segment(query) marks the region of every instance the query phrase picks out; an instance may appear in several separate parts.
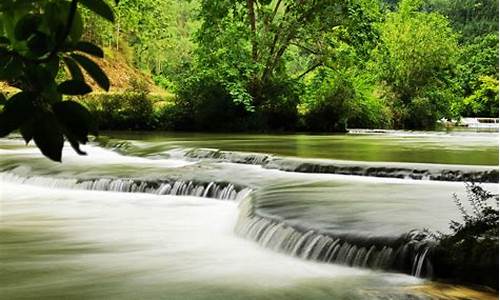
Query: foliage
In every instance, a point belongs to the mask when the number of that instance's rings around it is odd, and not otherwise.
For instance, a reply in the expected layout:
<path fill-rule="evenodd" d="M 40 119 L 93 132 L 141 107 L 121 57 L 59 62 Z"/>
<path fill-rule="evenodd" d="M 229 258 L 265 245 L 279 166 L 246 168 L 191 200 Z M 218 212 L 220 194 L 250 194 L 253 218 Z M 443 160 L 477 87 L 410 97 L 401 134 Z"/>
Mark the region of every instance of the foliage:
<path fill-rule="evenodd" d="M 192 35 L 199 25 L 196 19 L 196 11 L 199 1 L 157 0 L 122 0 L 116 8 L 116 23 L 110 24 L 102 21 L 86 11 L 82 14 L 87 22 L 85 36 L 92 41 L 103 46 L 120 50 L 125 42 L 131 47 L 133 54 L 130 60 L 139 68 L 151 72 L 159 86 L 171 87 L 171 77 L 175 76 L 184 63 L 191 61 L 191 53 L 195 47 L 192 39 Z"/>
<path fill-rule="evenodd" d="M 102 49 L 91 43 L 81 41 L 83 22 L 78 9 L 78 4 L 85 6 L 95 14 L 111 22 L 114 20 L 113 10 L 103 0 L 59 1 L 52 0 L 34 1 L 21 1 L 5 0 L 0 3 L 0 80 L 5 81 L 10 85 L 21 90 L 4 102 L 3 110 L 0 116 L 0 136 L 5 136 L 18 128 L 27 144 L 33 139 L 44 155 L 53 160 L 60 161 L 65 137 L 77 153 L 86 154 L 79 149 L 79 144 L 85 144 L 88 140 L 87 135 L 91 132 L 95 133 L 95 127 L 88 111 L 77 102 L 70 100 L 63 101 L 63 95 L 82 95 L 90 92 L 91 88 L 85 81 L 82 69 L 104 90 L 109 90 L 109 80 L 102 70 L 89 56 L 100 58 L 104 55 Z M 63 61 L 71 75 L 71 79 L 57 83 L 56 77 Z"/>
<path fill-rule="evenodd" d="M 437 275 L 438 276 L 476 283 L 480 283 L 489 285 L 498 289 L 498 236 L 499 232 L 498 221 L 499 216 L 498 207 L 499 197 L 483 189 L 480 185 L 473 183 L 466 184 L 467 194 L 467 202 L 473 212 L 469 212 L 466 208 L 466 204 L 454 194 L 454 200 L 462 216 L 462 221 L 451 221 L 450 226 L 452 233 L 447 235 L 441 235 L 439 238 L 439 244 L 435 260 Z"/>
<path fill-rule="evenodd" d="M 499 67 L 498 62 L 498 32 L 477 37 L 461 49 L 460 60 L 457 68 L 460 75 L 459 82 L 463 91 L 464 101 L 460 105 L 460 111 L 462 116 L 473 116 L 494 117 L 498 116 L 498 104 L 497 87 Z"/>
<path fill-rule="evenodd" d="M 380 35 L 381 43 L 374 52 L 374 68 L 382 85 L 387 87 L 388 92 L 384 96 L 392 103 L 396 126 L 409 129 L 432 127 L 437 119 L 451 116 L 450 108 L 456 97 L 454 80 L 456 60 L 458 53 L 457 37 L 450 27 L 446 18 L 436 13 L 426 13 L 418 10 L 422 3 L 417 0 L 404 0 L 400 3 L 397 11 L 388 13 L 385 20 L 380 27 Z"/>
<path fill-rule="evenodd" d="M 220 81 L 217 75 L 211 72 L 207 72 L 185 77 L 181 83 L 177 96 L 175 107 L 171 108 L 174 129 L 188 130 L 219 131 L 229 131 L 249 129 L 244 124 L 248 116 L 248 112 L 242 103 L 233 101 L 234 97 L 240 97 L 236 94 L 240 92 L 237 87 L 228 87 L 225 83 Z"/>
<path fill-rule="evenodd" d="M 438 12 L 448 17 L 452 25 L 456 32 L 460 33 L 460 39 L 463 43 L 467 44 L 479 36 L 481 36 L 492 33 L 498 33 L 498 23 L 499 7 L 498 0 L 427 0 L 426 10 Z"/>
<path fill-rule="evenodd" d="M 354 128 L 383 128 L 388 126 L 387 122 L 390 118 L 389 111 L 383 102 L 375 96 L 375 88 L 370 79 L 358 74 L 353 74 L 346 71 L 341 72 L 326 68 L 321 68 L 313 77 L 306 93 L 305 114 L 305 125 L 307 130 L 314 131 L 345 131 L 347 127 Z"/>
<path fill-rule="evenodd" d="M 88 108 L 93 118 L 99 125 L 100 129 L 129 130 L 143 130 L 156 128 L 156 121 L 154 111 L 154 103 L 156 99 L 150 96 L 147 83 L 137 79 L 130 80 L 130 88 L 122 93 L 91 94 L 80 98 L 78 101 Z"/>
<path fill-rule="evenodd" d="M 498 79 L 490 76 L 480 76 L 479 79 L 480 84 L 473 94 L 465 98 L 463 102 L 463 106 L 461 108 L 462 113 L 467 116 L 497 117 L 498 117 L 499 111 L 498 112 L 499 100 L 499 91 L 498 86 L 499 84 Z"/>
<path fill-rule="evenodd" d="M 243 128 L 250 126 L 255 130 L 294 130 L 298 121 L 298 106 L 301 101 L 304 89 L 303 79 L 306 75 L 323 66 L 332 67 L 336 60 L 335 51 L 338 45 L 350 42 L 359 53 L 356 59 L 360 62 L 367 57 L 370 47 L 375 43 L 376 37 L 372 27 L 372 21 L 379 17 L 379 8 L 374 1 L 361 0 L 343 1 L 251 1 L 202 1 L 200 15 L 202 23 L 196 35 L 197 46 L 192 64 L 187 69 L 192 79 L 183 78 L 177 81 L 180 101 L 190 102 L 194 98 L 200 98 L 196 91 L 202 91 L 185 82 L 196 82 L 203 86 L 207 84 L 200 80 L 214 81 L 226 92 L 228 99 L 247 110 L 250 121 L 245 121 Z"/>

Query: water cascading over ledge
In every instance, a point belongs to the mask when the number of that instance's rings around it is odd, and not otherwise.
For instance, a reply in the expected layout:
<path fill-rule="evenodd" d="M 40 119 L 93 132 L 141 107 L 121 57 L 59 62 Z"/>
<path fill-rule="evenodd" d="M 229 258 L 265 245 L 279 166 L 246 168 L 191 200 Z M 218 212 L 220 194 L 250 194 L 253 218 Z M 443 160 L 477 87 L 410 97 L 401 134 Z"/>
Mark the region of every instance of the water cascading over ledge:
<path fill-rule="evenodd" d="M 268 154 L 239 152 L 235 151 L 223 151 L 215 149 L 208 149 L 199 148 L 189 150 L 184 153 L 185 157 L 199 159 L 212 159 L 220 161 L 235 163 L 259 165 L 267 169 L 274 169 L 290 172 L 332 174 L 381 177 L 422 180 L 451 181 L 469 181 L 491 183 L 498 183 L 499 177 L 499 172 L 497 167 L 475 166 L 445 165 L 412 163 L 374 162 L 347 161 L 323 159 L 318 159 L 287 157 L 282 157 Z"/>
<path fill-rule="evenodd" d="M 242 237 L 252 240 L 269 249 L 308 260 L 345 265 L 349 266 L 406 273 L 419 277 L 431 277 L 433 273 L 431 258 L 433 246 L 432 242 L 426 240 L 426 236 L 416 231 L 397 237 L 370 237 L 345 234 L 341 235 L 335 235 L 304 227 L 292 226 L 282 221 L 277 217 L 266 215 L 261 215 L 254 209 L 252 189 L 225 182 L 204 182 L 189 180 L 153 180 L 106 178 L 81 179 L 39 176 L 24 176 L 9 172 L 0 172 L 0 180 L 53 188 L 60 188 L 131 193 L 147 193 L 159 195 L 178 195 L 193 196 L 238 201 L 240 209 L 238 221 L 235 228 L 235 232 Z"/>
<path fill-rule="evenodd" d="M 432 277 L 433 273 L 431 258 L 434 243 L 428 239 L 426 234 L 420 231 L 412 231 L 397 238 L 367 237 L 344 234 L 345 235 L 335 235 L 310 229 L 290 225 L 285 222 L 265 216 L 261 216 L 254 210 L 252 195 L 250 194 L 240 201 L 240 215 L 235 230 L 238 235 L 252 240 L 267 248 L 304 259 L 328 263 L 340 264 L 349 266 L 406 273 L 418 277 Z"/>
<path fill-rule="evenodd" d="M 349 175 L 394 178 L 420 180 L 453 181 L 469 181 L 489 183 L 499 183 L 499 169 L 495 166 L 480 166 L 410 163 L 383 162 L 351 161 L 327 159 L 301 158 L 280 156 L 271 154 L 235 151 L 226 151 L 210 148 L 176 148 L 158 155 L 160 157 L 164 156 L 171 157 L 193 159 L 210 159 L 218 161 L 242 164 L 259 165 L 267 169 L 273 169 L 290 172 Z M 130 155 L 130 152 L 140 155 L 144 151 L 132 143 L 125 141 L 115 142 L 107 140 L 98 140 L 97 144 L 102 147 L 109 148 L 125 155 Z"/>
<path fill-rule="evenodd" d="M 205 182 L 189 180 L 178 180 L 174 179 L 166 180 L 151 180 L 131 179 L 109 178 L 80 179 L 39 176 L 23 176 L 8 172 L 2 172 L 0 175 L 1 180 L 25 184 L 56 188 L 79 189 L 87 190 L 120 192 L 131 193 L 147 193 L 159 195 L 172 195 L 191 196 L 220 199 L 221 200 L 236 200 L 245 196 L 250 190 L 247 188 L 224 182 Z"/>

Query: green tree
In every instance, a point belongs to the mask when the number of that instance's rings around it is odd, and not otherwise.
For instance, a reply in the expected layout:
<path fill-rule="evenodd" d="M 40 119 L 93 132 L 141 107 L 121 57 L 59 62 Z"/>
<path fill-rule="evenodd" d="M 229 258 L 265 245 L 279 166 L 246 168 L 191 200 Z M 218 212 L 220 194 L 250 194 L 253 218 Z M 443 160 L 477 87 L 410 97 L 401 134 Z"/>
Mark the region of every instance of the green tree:
<path fill-rule="evenodd" d="M 396 127 L 413 129 L 418 128 L 432 128 L 437 120 L 443 117 L 451 117 L 452 113 L 451 109 L 452 105 L 457 99 L 456 72 L 455 67 L 457 62 L 458 52 L 457 36 L 453 31 L 445 17 L 437 13 L 428 13 L 420 10 L 423 1 L 415 0 L 404 0 L 400 3 L 397 11 L 388 13 L 385 20 L 380 27 L 380 44 L 374 52 L 374 67 L 380 81 L 384 97 L 392 104 Z"/>
<path fill-rule="evenodd" d="M 359 49 L 360 55 L 355 59 L 362 60 L 361 51 L 367 57 L 369 47 L 366 45 L 377 41 L 370 21 L 374 18 L 360 7 L 376 7 L 376 2 L 368 0 L 320 1 L 290 1 L 286 0 L 264 1 L 221 1 L 202 1 L 200 13 L 202 24 L 196 35 L 197 47 L 192 64 L 187 75 L 178 82 L 178 93 L 181 99 L 188 102 L 197 99 L 205 103 L 192 105 L 200 108 L 225 98 L 232 102 L 236 109 L 244 108 L 250 115 L 257 116 L 260 120 L 257 125 L 262 129 L 293 129 L 298 118 L 297 106 L 304 89 L 304 77 L 321 67 L 329 65 L 336 55 L 334 50 L 347 42 L 352 43 L 354 49 Z M 196 86 L 209 86 L 215 89 L 214 95 L 224 92 L 227 96 L 214 99 L 201 98 L 193 94 L 199 90 Z"/>
<path fill-rule="evenodd" d="M 156 82 L 164 87 L 171 88 L 171 82 L 184 64 L 191 61 L 192 52 L 195 48 L 195 44 L 192 38 L 194 33 L 199 26 L 197 19 L 197 9 L 200 1 L 168 0 L 122 0 L 116 8 L 116 22 L 112 24 L 99 19 L 89 11 L 84 11 L 83 14 L 86 24 L 84 36 L 99 45 L 129 54 L 130 62 L 140 69 L 151 73 Z"/>
<path fill-rule="evenodd" d="M 105 74 L 89 56 L 103 57 L 103 50 L 91 43 L 81 41 L 83 23 L 78 8 L 79 4 L 85 6 L 96 14 L 112 22 L 115 18 L 112 9 L 102 0 L 86 0 L 58 1 L 54 0 L 32 1 L 23 1 L 5 0 L 0 3 L 0 79 L 21 91 L 6 99 L 4 95 L 0 94 L 3 107 L 0 117 L 0 136 L 5 136 L 18 128 L 27 144 L 33 140 L 44 155 L 55 161 L 61 161 L 64 136 L 78 154 L 85 154 L 78 146 L 87 142 L 89 132 L 95 133 L 95 128 L 88 110 L 73 100 L 63 100 L 63 95 L 82 95 L 90 92 L 91 88 L 85 81 L 82 69 L 104 90 L 109 90 L 109 80 Z M 59 83 L 56 78 L 63 62 L 71 75 L 71 79 Z"/>
<path fill-rule="evenodd" d="M 462 43 L 466 44 L 480 36 L 491 33 L 498 33 L 498 25 L 499 5 L 498 0 L 428 0 L 426 6 L 426 10 L 438 12 L 448 17 L 452 26 L 460 35 L 461 44 Z"/>

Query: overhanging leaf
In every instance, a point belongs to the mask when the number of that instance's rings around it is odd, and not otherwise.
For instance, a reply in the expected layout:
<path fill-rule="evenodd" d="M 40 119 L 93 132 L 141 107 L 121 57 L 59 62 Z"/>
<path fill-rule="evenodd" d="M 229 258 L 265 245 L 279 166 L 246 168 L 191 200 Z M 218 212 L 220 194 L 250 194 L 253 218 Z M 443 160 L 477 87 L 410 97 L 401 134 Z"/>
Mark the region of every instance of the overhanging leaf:
<path fill-rule="evenodd" d="M 64 145 L 64 140 L 62 131 L 55 117 L 52 113 L 45 113 L 35 120 L 33 130 L 33 138 L 37 146 L 45 156 L 55 161 L 61 162 L 63 143 Z"/>
<path fill-rule="evenodd" d="M 79 54 L 72 54 L 71 57 L 75 59 L 86 71 L 95 81 L 100 87 L 107 91 L 109 90 L 110 84 L 109 80 L 107 76 L 101 68 L 93 61 L 87 57 Z"/>
<path fill-rule="evenodd" d="M 63 94 L 68 95 L 84 95 L 91 92 L 92 91 L 91 87 L 84 82 L 79 80 L 69 80 L 61 83 L 58 87 L 58 91 Z"/>
<path fill-rule="evenodd" d="M 1 91 L 0 94 L 0 105 L 5 105 L 7 103 L 7 99 L 3 93 Z"/>
<path fill-rule="evenodd" d="M 75 46 L 74 49 L 91 55 L 99 58 L 103 58 L 104 57 L 104 53 L 102 49 L 93 43 L 81 41 L 82 42 L 78 42 Z"/>
<path fill-rule="evenodd" d="M 14 35 L 17 40 L 22 41 L 28 39 L 37 29 L 40 23 L 41 19 L 42 18 L 38 15 L 28 14 L 21 18 L 16 24 L 14 31 Z"/>
<path fill-rule="evenodd" d="M 83 33 L 83 23 L 82 18 L 79 12 L 77 11 L 76 10 L 75 14 L 69 35 L 70 38 L 72 42 L 74 42 L 78 41 L 81 37 Z"/>
<path fill-rule="evenodd" d="M 20 131 L 22 136 L 25 141 L 26 145 L 27 144 L 32 140 L 34 132 L 34 122 L 32 121 L 27 121 L 29 122 L 25 122 L 20 128 Z"/>
<path fill-rule="evenodd" d="M 0 137 L 4 137 L 10 133 L 14 130 L 19 128 L 26 122 L 30 121 L 35 110 L 33 102 L 35 96 L 31 93 L 25 92 L 20 92 L 10 98 L 6 103 L 3 111 L 0 115 Z"/>
<path fill-rule="evenodd" d="M 67 101 L 58 102 L 53 105 L 53 110 L 57 119 L 60 123 L 66 130 L 69 134 L 69 136 L 73 136 L 75 140 L 83 144 L 85 144 L 88 140 L 87 136 L 90 132 L 95 134 L 95 127 L 93 119 L 89 111 L 83 106 L 81 104 L 74 101 L 69 100 Z"/>
<path fill-rule="evenodd" d="M 0 80 L 11 80 L 16 78 L 21 75 L 22 71 L 23 64 L 22 62 L 18 57 L 14 56 L 2 55 L 2 60 L 4 60 L 5 61 L 0 61 Z"/>
<path fill-rule="evenodd" d="M 73 80 L 75 80 L 84 81 L 84 77 L 82 72 L 80 68 L 76 62 L 70 57 L 64 57 L 63 59 L 71 75 Z"/>
<path fill-rule="evenodd" d="M 80 0 L 80 3 L 95 13 L 111 22 L 114 22 L 114 14 L 112 9 L 111 8 L 105 1 L 101 0 Z"/>

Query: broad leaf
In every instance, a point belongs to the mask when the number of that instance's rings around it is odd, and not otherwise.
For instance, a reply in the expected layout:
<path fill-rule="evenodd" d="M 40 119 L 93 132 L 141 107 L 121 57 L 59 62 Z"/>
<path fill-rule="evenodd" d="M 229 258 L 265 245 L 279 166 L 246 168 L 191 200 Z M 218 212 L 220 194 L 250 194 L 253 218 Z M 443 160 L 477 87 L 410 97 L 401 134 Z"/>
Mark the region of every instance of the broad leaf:
<path fill-rule="evenodd" d="M 72 42 L 74 42 L 78 41 L 81 37 L 83 33 L 83 27 L 84 27 L 82 18 L 79 12 L 77 10 L 76 12 L 73 21 L 73 22 L 69 36 Z"/>
<path fill-rule="evenodd" d="M 49 52 L 49 48 L 50 42 L 48 36 L 43 33 L 39 32 L 36 32 L 36 33 L 30 36 L 27 41 L 27 45 L 31 53 L 35 56 L 41 56 Z"/>
<path fill-rule="evenodd" d="M 20 92 L 10 98 L 6 103 L 3 111 L 0 115 L 0 137 L 3 137 L 22 126 L 24 123 L 30 121 L 35 111 L 34 107 L 33 102 L 35 96 L 31 93 L 25 92 Z"/>
<path fill-rule="evenodd" d="M 76 62 L 70 57 L 64 57 L 63 59 L 71 75 L 73 80 L 75 80 L 84 81 L 84 77 L 82 72 L 80 68 Z"/>
<path fill-rule="evenodd" d="M 99 58 L 103 58 L 104 57 L 104 53 L 102 49 L 94 44 L 89 42 L 80 41 L 75 45 L 74 49 L 91 55 Z"/>
<path fill-rule="evenodd" d="M 26 144 L 28 144 L 31 140 L 33 138 L 34 130 L 34 122 L 32 121 L 27 121 L 29 122 L 25 122 L 20 128 L 20 131 L 22 136 L 25 141 Z"/>
<path fill-rule="evenodd" d="M 69 80 L 61 83 L 58 87 L 58 91 L 63 94 L 68 95 L 84 95 L 91 92 L 92 91 L 91 87 L 84 82 L 79 80 Z"/>
<path fill-rule="evenodd" d="M 0 36 L 0 45 L 8 45 L 10 44 L 10 40 L 6 37 L 2 36 Z"/>
<path fill-rule="evenodd" d="M 23 41 L 28 39 L 37 29 L 41 21 L 41 19 L 39 15 L 28 14 L 21 18 L 16 24 L 14 31 L 15 38 L 20 41 Z"/>
<path fill-rule="evenodd" d="M 23 63 L 22 62 L 18 57 L 14 56 L 10 56 L 4 57 L 6 56 L 2 54 L 2 59 L 3 61 L 0 60 L 0 80 L 9 80 L 16 79 L 22 72 Z"/>
<path fill-rule="evenodd" d="M 55 161 L 61 162 L 62 150 L 64 142 L 63 134 L 61 129 L 54 115 L 50 113 L 45 113 L 35 120 L 33 130 L 33 138 L 37 146 L 45 156 Z"/>
<path fill-rule="evenodd" d="M 7 99 L 3 93 L 1 91 L 0 94 L 0 105 L 5 105 L 7 103 Z"/>
<path fill-rule="evenodd" d="M 79 54 L 72 54 L 71 57 L 75 59 L 86 71 L 95 81 L 100 87 L 107 91 L 109 90 L 110 84 L 109 80 L 107 76 L 101 68 L 93 61 L 87 57 Z"/>
<path fill-rule="evenodd" d="M 111 22 L 114 22 L 114 15 L 113 11 L 109 5 L 106 2 L 102 0 L 80 0 L 80 3 L 88 8 L 92 11 Z"/>
<path fill-rule="evenodd" d="M 88 140 L 87 136 L 90 132 L 95 133 L 95 127 L 93 119 L 89 111 L 83 106 L 81 104 L 74 101 L 69 100 L 56 103 L 53 106 L 53 110 L 58 120 L 66 129 L 68 133 L 76 139 L 79 143 L 85 144 Z"/>

